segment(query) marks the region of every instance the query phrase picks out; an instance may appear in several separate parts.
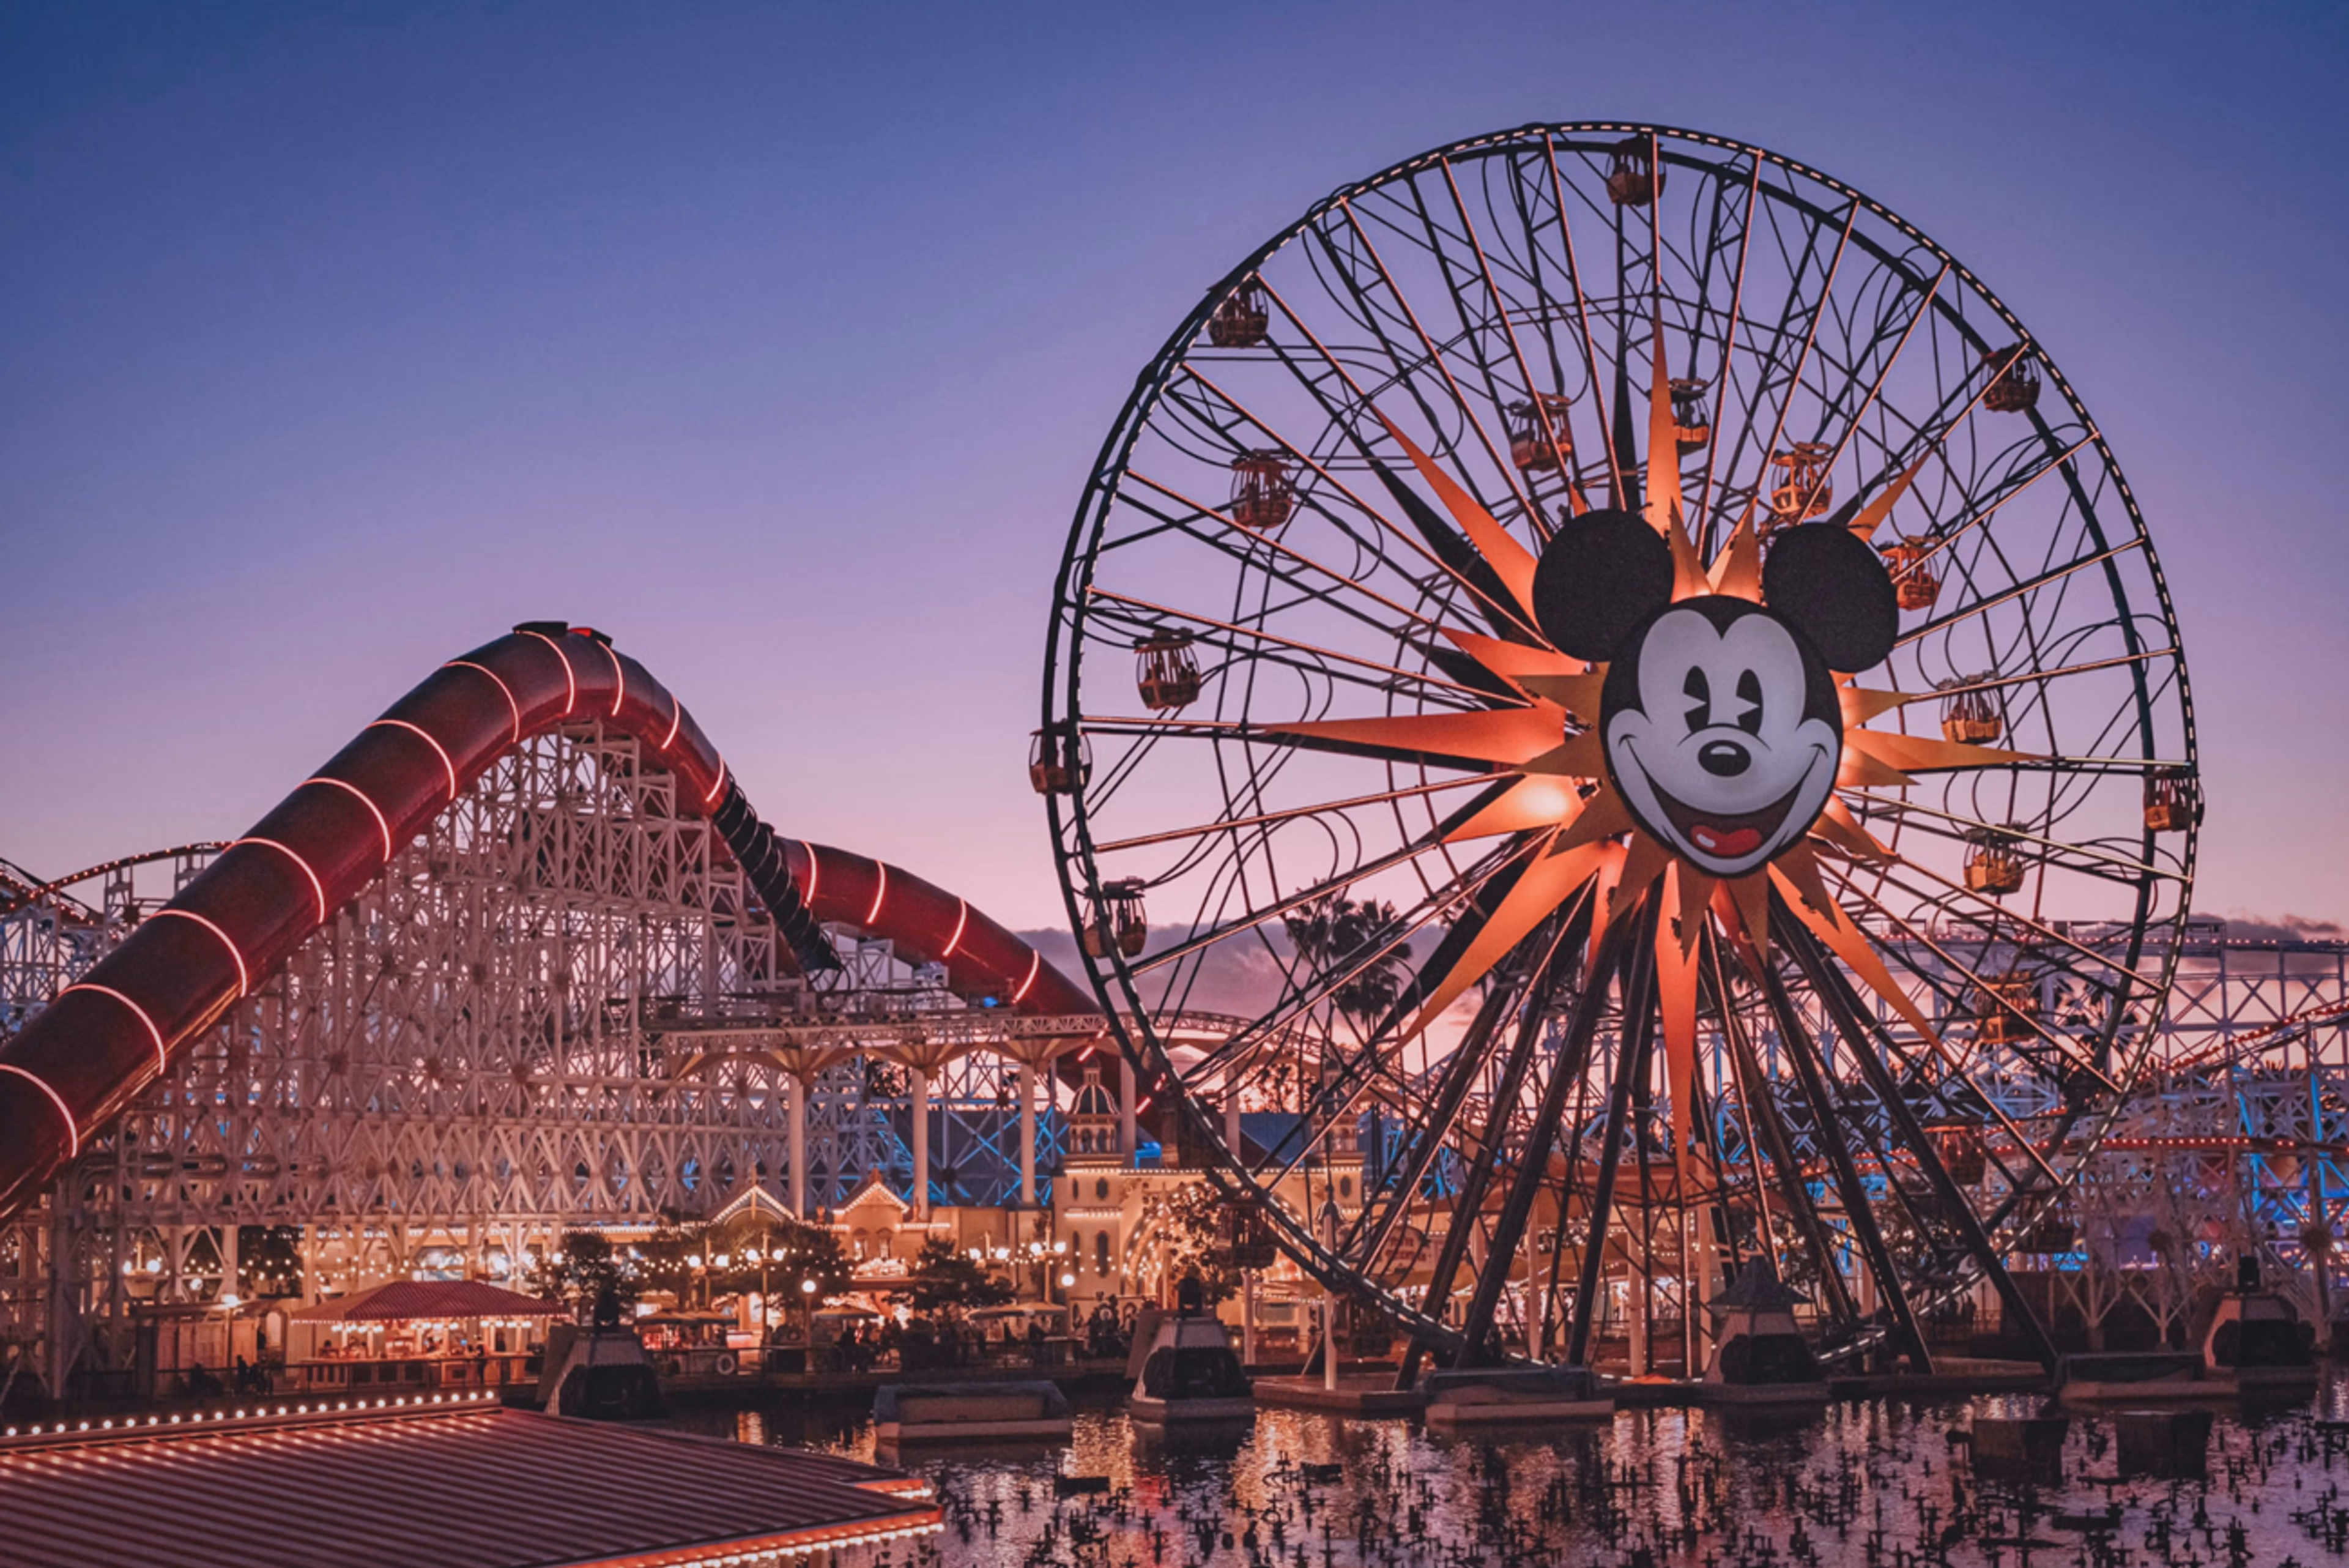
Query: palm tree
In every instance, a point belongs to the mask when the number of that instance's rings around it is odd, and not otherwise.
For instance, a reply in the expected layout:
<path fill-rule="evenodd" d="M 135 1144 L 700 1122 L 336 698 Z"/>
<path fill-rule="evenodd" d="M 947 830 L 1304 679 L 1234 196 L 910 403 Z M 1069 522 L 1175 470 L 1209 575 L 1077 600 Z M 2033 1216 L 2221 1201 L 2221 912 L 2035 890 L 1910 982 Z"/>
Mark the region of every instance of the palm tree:
<path fill-rule="evenodd" d="M 1392 904 L 1376 900 L 1353 900 L 1335 892 L 1307 902 L 1283 918 L 1284 926 L 1299 956 L 1317 972 L 1354 966 L 1365 954 L 1386 947 L 1402 924 Z M 1365 1036 L 1394 1007 L 1410 978 L 1410 943 L 1397 942 L 1334 989 L 1330 998 L 1338 1011 Z"/>

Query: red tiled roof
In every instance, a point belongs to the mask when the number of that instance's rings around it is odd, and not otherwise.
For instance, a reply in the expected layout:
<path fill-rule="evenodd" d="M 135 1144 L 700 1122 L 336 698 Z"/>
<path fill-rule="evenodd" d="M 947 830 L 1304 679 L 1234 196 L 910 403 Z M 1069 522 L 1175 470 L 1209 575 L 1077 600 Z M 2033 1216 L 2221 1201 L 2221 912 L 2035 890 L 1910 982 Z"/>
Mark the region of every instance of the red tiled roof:
<path fill-rule="evenodd" d="M 396 1281 L 303 1308 L 291 1314 L 295 1320 L 307 1322 L 341 1322 L 526 1317 L 556 1318 L 569 1316 L 568 1309 L 504 1288 L 476 1281 Z"/>
<path fill-rule="evenodd" d="M 13 1568 L 107 1568 L 168 1561 L 179 1568 L 250 1568 L 255 1564 L 348 1568 L 516 1568 L 544 1563 L 692 1563 L 717 1551 L 936 1524 L 936 1506 L 851 1483 L 842 1466 L 784 1450 L 495 1409 L 461 1414 L 0 1448 L 0 1556 Z"/>

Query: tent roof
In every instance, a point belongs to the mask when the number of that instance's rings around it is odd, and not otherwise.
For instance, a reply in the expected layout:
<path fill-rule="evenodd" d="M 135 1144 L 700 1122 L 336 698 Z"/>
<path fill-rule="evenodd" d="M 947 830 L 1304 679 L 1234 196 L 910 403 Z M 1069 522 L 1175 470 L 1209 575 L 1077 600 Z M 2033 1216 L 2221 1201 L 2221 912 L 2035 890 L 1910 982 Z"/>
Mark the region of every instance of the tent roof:
<path fill-rule="evenodd" d="M 1807 1299 L 1783 1282 L 1767 1259 L 1756 1259 L 1741 1269 L 1733 1283 L 1710 1300 L 1707 1307 L 1716 1312 L 1742 1310 L 1749 1312 L 1787 1311 Z"/>

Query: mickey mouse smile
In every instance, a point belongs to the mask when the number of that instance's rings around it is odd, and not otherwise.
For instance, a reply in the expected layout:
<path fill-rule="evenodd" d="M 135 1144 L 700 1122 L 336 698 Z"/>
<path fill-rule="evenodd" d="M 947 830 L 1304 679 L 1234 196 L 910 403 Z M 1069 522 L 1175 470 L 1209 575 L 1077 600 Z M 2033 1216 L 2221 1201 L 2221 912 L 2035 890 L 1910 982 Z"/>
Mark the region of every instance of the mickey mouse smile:
<path fill-rule="evenodd" d="M 1815 753 L 1815 765 L 1795 786 L 1775 801 L 1756 809 L 1738 814 L 1689 805 L 1649 780 L 1656 804 L 1679 837 L 1704 856 L 1726 862 L 1743 860 L 1777 837 L 1825 753 Z M 1636 753 L 1628 743 L 1625 749 L 1636 760 Z M 1735 742 L 1717 742 L 1713 745 L 1734 746 Z"/>

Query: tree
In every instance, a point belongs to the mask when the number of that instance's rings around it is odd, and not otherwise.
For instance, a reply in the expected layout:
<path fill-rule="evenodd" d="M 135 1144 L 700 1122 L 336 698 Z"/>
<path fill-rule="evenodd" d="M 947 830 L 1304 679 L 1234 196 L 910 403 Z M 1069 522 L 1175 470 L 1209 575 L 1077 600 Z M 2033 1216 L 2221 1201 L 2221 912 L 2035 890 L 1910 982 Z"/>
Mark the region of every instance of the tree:
<path fill-rule="evenodd" d="M 1399 933 L 1401 923 L 1392 904 L 1376 900 L 1354 900 L 1333 892 L 1305 903 L 1283 918 L 1284 926 L 1298 952 L 1315 971 L 1326 973 L 1358 963 L 1369 953 L 1386 947 Z M 1339 1011 L 1365 1034 L 1393 1008 L 1410 977 L 1410 943 L 1397 942 L 1334 990 L 1330 998 Z"/>
<path fill-rule="evenodd" d="M 624 1311 L 635 1302 L 640 1287 L 635 1262 L 616 1251 L 607 1238 L 593 1231 L 566 1231 L 561 1234 L 556 1252 L 536 1256 L 524 1277 L 527 1289 L 541 1299 L 568 1305 L 581 1322 L 588 1319 L 603 1293 L 609 1291 Z"/>
<path fill-rule="evenodd" d="M 1188 1274 L 1198 1277 L 1207 1303 L 1212 1306 L 1230 1299 L 1239 1289 L 1242 1275 L 1233 1262 L 1229 1244 L 1236 1211 L 1206 1183 L 1189 1183 L 1154 1201 L 1166 1237 L 1167 1277 L 1178 1282 Z"/>
<path fill-rule="evenodd" d="M 239 1279 L 234 1287 L 245 1299 L 299 1297 L 304 1291 L 304 1272 L 299 1226 L 240 1226 L 238 1233 Z"/>
<path fill-rule="evenodd" d="M 811 1305 L 843 1295 L 851 1290 L 853 1269 L 832 1229 L 789 1218 L 747 1213 L 726 1226 L 712 1226 L 702 1234 L 700 1245 L 711 1293 L 778 1295 Z M 813 1293 L 802 1289 L 808 1280 L 816 1284 Z"/>
<path fill-rule="evenodd" d="M 943 1240 L 933 1238 L 924 1242 L 901 1287 L 916 1311 L 926 1314 L 945 1313 L 951 1315 L 977 1308 L 1007 1304 L 1014 1299 L 1017 1291 L 1009 1280 L 988 1271 L 977 1259 Z"/>

